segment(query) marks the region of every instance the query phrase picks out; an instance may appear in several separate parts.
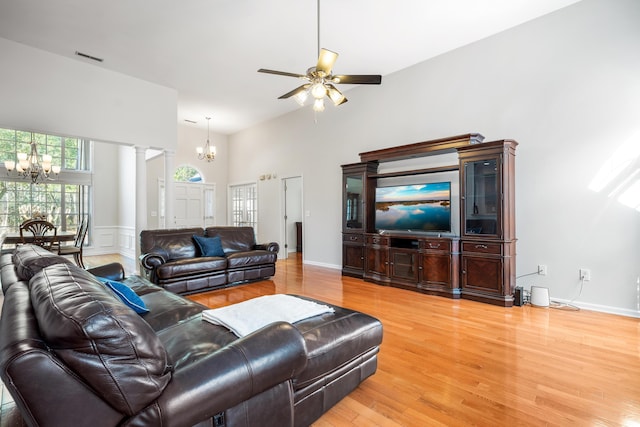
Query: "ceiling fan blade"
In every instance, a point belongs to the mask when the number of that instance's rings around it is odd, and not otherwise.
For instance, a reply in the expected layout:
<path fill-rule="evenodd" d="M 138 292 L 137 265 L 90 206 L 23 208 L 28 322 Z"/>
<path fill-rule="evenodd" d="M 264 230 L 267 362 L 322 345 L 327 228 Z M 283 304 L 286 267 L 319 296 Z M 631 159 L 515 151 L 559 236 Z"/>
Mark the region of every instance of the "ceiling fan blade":
<path fill-rule="evenodd" d="M 278 99 L 286 99 L 297 94 L 306 90 L 310 87 L 310 84 L 305 84 L 279 97 Z"/>
<path fill-rule="evenodd" d="M 333 83 L 348 84 L 381 84 L 381 75 L 334 75 L 331 80 Z"/>
<path fill-rule="evenodd" d="M 328 83 L 325 85 L 327 88 L 327 93 L 329 98 L 331 99 L 335 106 L 338 106 L 348 101 L 347 98 L 333 85 Z"/>
<path fill-rule="evenodd" d="M 286 76 L 299 78 L 303 78 L 304 80 L 308 76 L 299 74 L 286 72 L 260 68 L 257 72 L 272 74 Z"/>
<path fill-rule="evenodd" d="M 322 48 L 319 55 L 318 62 L 316 66 L 316 71 L 320 71 L 324 72 L 325 76 L 329 75 L 338 56 L 338 54 L 332 51 Z"/>

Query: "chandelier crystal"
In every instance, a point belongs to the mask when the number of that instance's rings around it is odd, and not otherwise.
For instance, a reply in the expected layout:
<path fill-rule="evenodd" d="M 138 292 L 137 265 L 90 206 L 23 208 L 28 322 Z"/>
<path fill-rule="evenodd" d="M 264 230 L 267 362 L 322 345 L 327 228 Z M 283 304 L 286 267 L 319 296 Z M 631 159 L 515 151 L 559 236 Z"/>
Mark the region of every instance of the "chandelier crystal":
<path fill-rule="evenodd" d="M 24 179 L 29 178 L 33 184 L 41 183 L 47 180 L 53 180 L 52 175 L 56 176 L 61 172 L 61 167 L 57 165 L 52 165 L 52 156 L 47 154 L 40 156 L 37 151 L 37 147 L 32 135 L 30 145 L 31 149 L 30 154 L 24 153 L 17 153 L 17 158 L 18 162 L 8 160 L 4 162 L 5 167 L 7 171 L 7 175 L 11 176 L 15 170 L 15 175 Z"/>
<path fill-rule="evenodd" d="M 211 117 L 206 117 L 207 121 L 207 139 L 204 147 L 198 147 L 196 148 L 198 159 L 203 160 L 207 160 L 205 161 L 210 162 L 215 159 L 216 151 L 216 147 L 210 145 L 209 130 L 209 126 Z"/>

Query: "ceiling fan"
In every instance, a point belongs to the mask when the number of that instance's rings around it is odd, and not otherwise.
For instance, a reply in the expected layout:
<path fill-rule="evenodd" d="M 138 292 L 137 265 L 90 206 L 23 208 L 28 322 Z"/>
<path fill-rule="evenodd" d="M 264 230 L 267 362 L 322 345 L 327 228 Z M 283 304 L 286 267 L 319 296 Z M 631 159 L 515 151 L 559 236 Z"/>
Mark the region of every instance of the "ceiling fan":
<path fill-rule="evenodd" d="M 332 74 L 332 70 L 338 56 L 337 53 L 320 47 L 320 0 L 317 0 L 318 57 L 318 62 L 314 67 L 310 67 L 305 74 L 300 74 L 273 70 L 261 68 L 257 72 L 293 77 L 295 77 L 306 81 L 306 83 L 279 97 L 278 99 L 286 99 L 292 97 L 302 106 L 310 94 L 314 99 L 314 104 L 313 109 L 318 112 L 324 110 L 324 97 L 327 96 L 337 106 L 347 102 L 347 98 L 335 87 L 335 84 L 381 84 L 381 75 L 336 75 Z"/>

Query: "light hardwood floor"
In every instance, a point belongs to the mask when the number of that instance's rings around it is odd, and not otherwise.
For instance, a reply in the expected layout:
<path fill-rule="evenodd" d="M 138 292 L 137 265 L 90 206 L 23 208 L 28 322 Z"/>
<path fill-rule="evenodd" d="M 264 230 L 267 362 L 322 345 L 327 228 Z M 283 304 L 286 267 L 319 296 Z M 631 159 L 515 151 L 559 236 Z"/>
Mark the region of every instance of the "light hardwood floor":
<path fill-rule="evenodd" d="M 354 278 L 342 277 L 339 271 L 302 264 L 297 257 L 278 261 L 276 275 L 270 280 L 194 295 L 190 298 L 213 308 L 238 302 L 257 296 L 276 293 L 289 293 L 303 295 L 368 313 L 380 319 L 384 326 L 384 337 L 379 356 L 378 371 L 315 423 L 314 427 L 337 426 L 610 426 L 640 426 L 640 319 L 630 318 L 588 311 L 568 311 L 530 307 L 503 308 L 465 300 L 454 300 L 371 284 Z M 87 257 L 87 264 L 91 266 L 119 259 Z M 125 270 L 132 272 L 135 266 L 131 260 Z"/>
<path fill-rule="evenodd" d="M 380 319 L 384 326 L 384 337 L 379 356 L 379 371 L 316 422 L 314 426 L 516 426 L 560 426 L 573 425 L 596 426 L 640 426 L 640 320 L 589 311 L 566 311 L 528 306 L 505 308 L 464 300 L 454 300 L 371 284 L 354 278 L 342 277 L 339 271 L 300 264 L 299 259 L 291 258 L 277 263 L 277 273 L 272 280 L 197 295 L 190 297 L 213 308 L 265 294 L 290 293 L 308 296 L 368 313 Z"/>

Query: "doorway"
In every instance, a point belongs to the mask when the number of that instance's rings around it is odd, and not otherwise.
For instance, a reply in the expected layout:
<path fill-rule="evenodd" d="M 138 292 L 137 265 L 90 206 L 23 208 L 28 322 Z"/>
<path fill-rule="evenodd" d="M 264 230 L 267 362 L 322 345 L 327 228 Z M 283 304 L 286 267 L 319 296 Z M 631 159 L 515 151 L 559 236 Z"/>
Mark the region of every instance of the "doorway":
<path fill-rule="evenodd" d="M 302 252 L 304 247 L 303 236 L 304 225 L 302 222 L 303 202 L 302 177 L 299 176 L 295 177 L 282 178 L 283 206 L 283 223 L 282 242 L 284 242 L 284 256 L 288 257 L 291 253 Z"/>
<path fill-rule="evenodd" d="M 172 201 L 174 209 L 174 217 L 170 219 L 165 218 L 165 185 L 164 180 L 158 179 L 158 228 L 168 228 L 205 227 L 217 225 L 215 216 L 216 208 L 215 202 L 216 198 L 216 188 L 215 184 L 174 182 L 174 197 Z"/>

